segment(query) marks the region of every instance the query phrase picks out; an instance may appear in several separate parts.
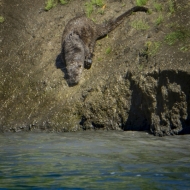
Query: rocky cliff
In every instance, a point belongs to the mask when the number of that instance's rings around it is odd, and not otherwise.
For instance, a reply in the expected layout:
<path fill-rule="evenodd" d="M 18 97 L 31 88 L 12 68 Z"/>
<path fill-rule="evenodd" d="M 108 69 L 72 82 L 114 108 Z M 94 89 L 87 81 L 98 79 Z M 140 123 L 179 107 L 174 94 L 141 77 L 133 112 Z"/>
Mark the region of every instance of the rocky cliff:
<path fill-rule="evenodd" d="M 44 11 L 44 0 L 0 0 L 0 16 L 4 17 L 4 22 L 0 23 L 0 117 L 0 128 L 1 132 L 10 131 L 72 131 L 92 129 L 119 130 L 146 130 L 158 136 L 190 133 L 190 18 L 190 2 L 183 0 L 171 0 L 167 2 L 163 0 L 153 1 L 149 0 L 145 6 L 151 9 L 150 14 L 140 13 L 135 13 L 128 18 L 105 38 L 97 41 L 91 70 L 84 70 L 82 79 L 77 86 L 69 87 L 64 78 L 64 67 L 59 55 L 61 50 L 61 37 L 64 27 L 69 20 L 77 15 L 87 13 L 94 22 L 101 23 L 110 18 L 118 16 L 126 10 L 136 5 L 136 1 L 119 0 L 115 1 L 110 0 L 104 1 L 104 6 L 92 5 L 93 12 L 89 15 L 89 7 L 85 0 L 71 0 L 65 5 L 58 5 L 48 11 Z"/>

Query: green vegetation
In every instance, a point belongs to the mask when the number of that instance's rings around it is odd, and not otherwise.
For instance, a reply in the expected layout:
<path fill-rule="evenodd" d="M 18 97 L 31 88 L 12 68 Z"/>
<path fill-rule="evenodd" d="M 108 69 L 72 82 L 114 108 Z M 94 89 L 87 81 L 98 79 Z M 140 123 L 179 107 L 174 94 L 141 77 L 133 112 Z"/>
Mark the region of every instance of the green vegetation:
<path fill-rule="evenodd" d="M 101 7 L 105 4 L 104 3 L 103 0 L 91 0 L 91 3 L 96 6 Z"/>
<path fill-rule="evenodd" d="M 106 50 L 106 54 L 110 54 L 112 50 L 111 47 L 108 47 Z"/>
<path fill-rule="evenodd" d="M 142 64 L 138 65 L 139 72 L 140 71 L 142 71 L 144 67 L 144 66 L 145 65 Z"/>
<path fill-rule="evenodd" d="M 160 14 L 158 18 L 156 20 L 156 25 L 159 25 L 163 22 L 164 18 L 162 14 Z"/>
<path fill-rule="evenodd" d="M 60 0 L 60 3 L 63 5 L 69 3 L 65 0 Z"/>
<path fill-rule="evenodd" d="M 174 4 L 174 0 L 169 0 L 169 11 L 172 15 L 175 11 Z"/>
<path fill-rule="evenodd" d="M 137 6 L 141 6 L 146 5 L 146 2 L 147 4 L 148 0 L 136 0 L 136 4 Z"/>
<path fill-rule="evenodd" d="M 104 14 L 104 9 L 101 9 L 97 12 L 102 15 Z"/>
<path fill-rule="evenodd" d="M 101 8 L 98 12 L 98 13 L 103 14 L 104 14 L 104 7 L 103 9 L 104 1 L 102 0 L 91 0 L 91 1 L 86 3 L 85 5 L 86 7 L 86 11 L 87 17 L 91 17 L 90 16 L 96 7 L 100 8 L 101 6 Z"/>
<path fill-rule="evenodd" d="M 170 28 L 179 28 L 180 26 L 178 22 L 175 22 L 165 25 Z"/>
<path fill-rule="evenodd" d="M 57 5 L 58 4 L 58 0 L 48 0 L 46 1 L 45 10 L 47 11 L 51 9 Z M 68 0 L 59 0 L 62 5 L 63 5 L 68 3 Z"/>
<path fill-rule="evenodd" d="M 4 18 L 3 16 L 0 16 L 0 23 L 3 23 L 5 19 Z"/>
<path fill-rule="evenodd" d="M 93 4 L 90 2 L 85 4 L 86 8 L 86 11 L 87 17 L 90 17 L 91 13 L 92 15 L 93 9 Z"/>
<path fill-rule="evenodd" d="M 165 42 L 169 45 L 173 45 L 174 44 L 178 41 L 180 41 L 184 40 L 188 37 L 190 37 L 190 33 L 189 31 L 185 31 L 179 30 L 177 31 L 172 32 L 168 34 L 167 34 L 165 38 Z"/>
<path fill-rule="evenodd" d="M 182 47 L 181 46 L 180 51 L 185 52 L 190 51 L 190 45 L 187 45 Z"/>
<path fill-rule="evenodd" d="M 131 26 L 136 29 L 139 30 L 145 30 L 149 29 L 149 26 L 146 22 L 142 20 L 137 20 L 139 21 L 135 21 L 131 23 Z"/>
<path fill-rule="evenodd" d="M 146 51 L 146 55 L 147 54 L 151 56 L 154 56 L 156 53 L 157 55 L 157 53 L 159 50 L 161 46 L 161 42 L 156 42 L 148 41 L 148 43 L 147 41 L 145 45 L 147 49 Z"/>
<path fill-rule="evenodd" d="M 154 3 L 154 7 L 158 13 L 159 12 L 162 11 L 162 4 L 158 3 Z"/>
<path fill-rule="evenodd" d="M 48 0 L 46 3 L 45 10 L 47 11 L 51 9 L 57 5 L 57 1 L 55 0 Z"/>

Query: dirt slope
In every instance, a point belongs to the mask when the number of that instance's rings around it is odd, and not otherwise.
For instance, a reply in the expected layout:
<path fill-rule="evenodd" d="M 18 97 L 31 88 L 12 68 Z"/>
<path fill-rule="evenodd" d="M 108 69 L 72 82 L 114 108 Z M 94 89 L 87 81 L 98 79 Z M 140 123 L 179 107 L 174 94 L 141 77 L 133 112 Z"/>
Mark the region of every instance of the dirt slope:
<path fill-rule="evenodd" d="M 71 131 L 91 129 L 101 129 L 148 130 L 158 136 L 185 133 L 190 133 L 190 23 L 190 3 L 186 1 L 172 0 L 167 3 L 163 0 L 149 1 L 146 6 L 151 9 L 151 14 L 137 13 L 131 16 L 105 38 L 97 42 L 94 54 L 93 64 L 90 70 L 85 70 L 80 84 L 69 88 L 63 77 L 62 64 L 59 58 L 61 47 L 61 37 L 65 24 L 72 18 L 86 12 L 85 0 L 72 0 L 64 6 L 59 4 L 49 11 L 44 11 L 44 0 L 0 0 L 0 15 L 6 19 L 0 25 L 0 126 L 1 131 L 41 130 L 52 131 Z M 99 14 L 104 9 L 95 7 L 91 17 L 95 22 L 100 23 L 117 16 L 135 5 L 135 1 L 117 1 L 107 0 L 103 14 Z"/>

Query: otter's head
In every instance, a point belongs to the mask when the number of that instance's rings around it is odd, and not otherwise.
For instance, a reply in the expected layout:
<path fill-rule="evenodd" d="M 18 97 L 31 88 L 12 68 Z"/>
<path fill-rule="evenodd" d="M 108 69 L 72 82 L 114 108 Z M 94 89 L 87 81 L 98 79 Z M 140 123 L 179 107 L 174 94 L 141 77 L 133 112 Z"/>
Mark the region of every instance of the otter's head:
<path fill-rule="evenodd" d="M 68 61 L 68 66 L 66 67 L 67 71 L 67 73 L 66 80 L 69 86 L 73 86 L 78 84 L 81 78 L 83 70 L 83 62 L 75 60 L 76 61 Z"/>
<path fill-rule="evenodd" d="M 67 72 L 66 80 L 69 86 L 73 86 L 79 83 L 79 82 L 81 78 L 84 66 L 84 61 L 85 57 L 84 52 L 84 46 L 82 41 L 78 35 L 72 33 L 67 36 L 66 37 L 63 43 L 63 49 L 62 54 L 63 52 L 64 56 Z"/>

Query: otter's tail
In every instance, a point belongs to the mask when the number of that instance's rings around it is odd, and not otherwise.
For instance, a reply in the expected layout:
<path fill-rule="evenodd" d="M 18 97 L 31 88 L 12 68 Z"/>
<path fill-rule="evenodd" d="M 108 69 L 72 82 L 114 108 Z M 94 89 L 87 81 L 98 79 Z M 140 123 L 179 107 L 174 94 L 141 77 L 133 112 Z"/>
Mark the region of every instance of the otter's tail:
<path fill-rule="evenodd" d="M 105 36 L 119 25 L 123 22 L 124 18 L 130 16 L 133 12 L 137 12 L 139 11 L 144 12 L 148 12 L 148 8 L 140 6 L 136 6 L 132 8 L 115 19 L 112 19 L 107 22 L 107 23 L 101 25 L 100 24 L 98 28 L 101 29 L 98 32 L 98 39 L 103 37 Z"/>

